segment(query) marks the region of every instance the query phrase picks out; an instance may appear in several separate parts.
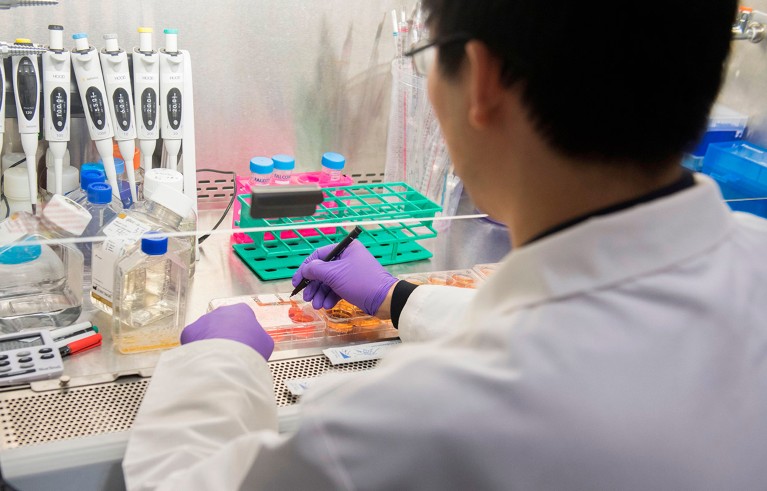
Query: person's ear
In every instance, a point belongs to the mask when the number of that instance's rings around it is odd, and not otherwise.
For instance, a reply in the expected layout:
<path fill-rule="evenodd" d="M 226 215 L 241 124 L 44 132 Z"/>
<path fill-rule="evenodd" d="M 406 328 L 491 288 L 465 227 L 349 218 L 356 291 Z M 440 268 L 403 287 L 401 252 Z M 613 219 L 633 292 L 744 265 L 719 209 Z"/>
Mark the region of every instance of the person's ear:
<path fill-rule="evenodd" d="M 489 124 L 499 115 L 501 105 L 504 99 L 505 88 L 501 80 L 502 62 L 497 56 L 493 55 L 485 44 L 480 41 L 472 40 L 467 43 L 465 48 L 466 54 L 465 75 L 467 82 L 469 110 L 468 115 L 470 125 L 478 129 L 485 127 Z"/>

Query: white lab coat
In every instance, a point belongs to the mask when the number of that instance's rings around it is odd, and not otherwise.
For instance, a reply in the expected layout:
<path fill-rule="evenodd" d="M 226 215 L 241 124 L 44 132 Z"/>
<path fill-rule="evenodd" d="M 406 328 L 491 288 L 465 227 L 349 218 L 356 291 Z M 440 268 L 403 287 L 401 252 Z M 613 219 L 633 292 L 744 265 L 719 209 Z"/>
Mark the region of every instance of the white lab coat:
<path fill-rule="evenodd" d="M 750 490 L 767 488 L 767 222 L 749 215 L 729 213 L 712 181 L 697 175 L 698 184 L 691 189 L 611 215 L 595 218 L 510 253 L 493 277 L 476 292 L 419 286 L 402 312 L 399 332 L 406 343 L 391 352 L 374 372 L 328 376 L 303 398 L 301 426 L 293 436 L 278 436 L 268 365 L 251 349 L 226 339 L 197 342 L 163 354 L 136 420 L 123 465 L 128 489 L 203 490 L 256 489 L 394 489 Z"/>

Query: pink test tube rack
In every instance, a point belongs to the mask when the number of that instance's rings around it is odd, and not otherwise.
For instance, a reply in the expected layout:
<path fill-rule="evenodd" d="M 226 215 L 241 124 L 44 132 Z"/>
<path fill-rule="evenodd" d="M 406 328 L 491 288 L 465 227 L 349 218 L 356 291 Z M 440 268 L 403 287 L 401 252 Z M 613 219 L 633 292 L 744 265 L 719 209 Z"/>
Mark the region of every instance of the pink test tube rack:
<path fill-rule="evenodd" d="M 303 173 L 294 173 L 291 177 L 290 184 L 296 185 L 309 184 L 318 184 L 321 188 L 345 186 L 353 185 L 354 179 L 346 175 L 342 175 L 340 180 L 331 182 L 322 179 L 322 172 L 305 172 Z M 238 196 L 242 194 L 250 194 L 251 189 L 248 176 L 236 176 L 237 194 Z M 235 199 L 233 204 L 232 227 L 237 229 L 240 218 L 241 210 L 241 205 L 238 199 Z M 231 241 L 238 244 L 247 243 L 252 243 L 253 241 L 246 233 L 238 232 L 231 235 Z M 297 238 L 296 233 L 292 231 L 287 230 L 280 232 L 280 238 L 284 239 Z M 316 231 L 311 229 L 297 231 L 303 236 L 309 236 L 318 235 Z M 336 227 L 325 227 L 320 229 L 323 233 L 332 234 L 336 231 Z M 264 240 L 274 240 L 274 236 L 267 232 L 264 236 Z M 344 196 L 344 191 L 339 190 L 335 192 L 335 196 Z"/>

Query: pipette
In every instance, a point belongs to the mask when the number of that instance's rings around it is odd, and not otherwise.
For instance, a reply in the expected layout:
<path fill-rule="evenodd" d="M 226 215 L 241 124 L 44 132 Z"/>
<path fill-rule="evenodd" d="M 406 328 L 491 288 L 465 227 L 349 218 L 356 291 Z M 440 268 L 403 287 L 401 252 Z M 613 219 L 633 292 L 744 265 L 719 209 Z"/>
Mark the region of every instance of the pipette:
<path fill-rule="evenodd" d="M 114 195 L 119 199 L 119 188 L 116 176 L 112 143 L 113 131 L 111 125 L 109 107 L 105 100 L 106 92 L 97 50 L 88 44 L 87 34 L 79 33 L 72 36 L 75 41 L 75 47 L 72 52 L 72 62 L 90 136 L 95 143 L 98 152 L 101 157 L 106 175 Z"/>
<path fill-rule="evenodd" d="M 133 60 L 135 106 L 137 129 L 142 166 L 144 173 L 152 168 L 152 158 L 160 132 L 159 117 L 160 68 L 158 52 L 152 49 L 152 28 L 140 27 L 138 31 L 140 40 L 139 47 L 134 49 Z"/>
<path fill-rule="evenodd" d="M 125 168 L 127 173 L 132 201 L 137 202 L 136 181 L 134 167 L 132 161 L 135 149 L 136 127 L 132 105 L 133 100 L 129 66 L 126 51 L 119 48 L 117 34 L 105 34 L 103 37 L 106 43 L 105 49 L 100 52 L 100 56 L 106 89 L 107 100 L 112 102 L 111 118 L 115 139 L 126 164 Z"/>
<path fill-rule="evenodd" d="M 42 56 L 44 99 L 45 116 L 44 121 L 44 133 L 53 157 L 55 181 L 54 190 L 56 194 L 63 194 L 63 163 L 67 147 L 67 143 L 70 139 L 70 108 L 71 58 L 70 53 L 63 48 L 63 27 L 58 25 L 49 25 L 49 43 L 48 50 Z"/>
<path fill-rule="evenodd" d="M 167 155 L 167 168 L 178 170 L 178 157 L 183 136 L 183 126 L 184 54 L 178 50 L 177 41 L 178 29 L 165 29 L 165 48 L 160 53 L 160 106 L 162 113 L 162 119 L 161 134 Z"/>
<path fill-rule="evenodd" d="M 0 0 L 0 10 L 5 10 L 16 7 L 35 6 L 57 5 L 60 2 L 57 0 Z"/>
<path fill-rule="evenodd" d="M 17 119 L 22 146 L 26 159 L 29 189 L 33 213 L 36 211 L 37 195 L 37 179 L 36 156 L 38 143 L 40 104 L 40 77 L 37 56 L 12 56 L 12 72 L 11 77 L 14 83 L 14 90 L 17 113 Z M 31 41 L 27 39 L 17 39 L 15 44 L 26 45 L 32 45 Z"/>
<path fill-rule="evenodd" d="M 44 53 L 48 49 L 44 46 L 36 45 L 31 43 L 24 45 L 11 44 L 0 40 L 0 57 L 4 58 L 10 56 L 33 55 Z"/>

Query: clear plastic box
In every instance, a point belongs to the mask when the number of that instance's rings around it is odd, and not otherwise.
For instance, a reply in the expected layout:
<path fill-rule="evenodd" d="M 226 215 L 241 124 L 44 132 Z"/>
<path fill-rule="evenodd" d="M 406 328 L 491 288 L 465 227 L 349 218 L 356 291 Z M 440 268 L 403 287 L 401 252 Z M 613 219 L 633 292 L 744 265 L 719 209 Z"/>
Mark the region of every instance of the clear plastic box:
<path fill-rule="evenodd" d="M 478 264 L 472 267 L 473 269 L 481 278 L 486 279 L 495 273 L 498 268 L 499 263 L 486 263 L 484 264 Z"/>
<path fill-rule="evenodd" d="M 260 324 L 274 338 L 276 349 L 289 349 L 300 343 L 314 340 L 325 336 L 325 323 L 309 303 L 292 301 L 289 293 L 279 293 L 277 294 L 262 294 L 216 299 L 210 301 L 208 311 L 222 306 L 243 303 L 247 304 L 254 312 Z"/>
<path fill-rule="evenodd" d="M 416 273 L 399 275 L 398 278 L 419 285 L 435 285 L 452 286 L 464 288 L 476 288 L 482 279 L 476 272 L 470 269 L 456 270 L 433 272 Z"/>
<path fill-rule="evenodd" d="M 348 302 L 344 300 L 340 300 L 333 308 L 320 310 L 320 314 L 324 319 L 326 326 L 326 333 L 329 335 L 340 335 L 385 330 L 393 327 L 389 321 L 384 321 L 376 317 L 367 314 L 362 310 Z"/>
<path fill-rule="evenodd" d="M 695 157 L 701 157 L 705 155 L 708 148 L 712 143 L 732 141 L 742 139 L 748 123 L 748 115 L 743 114 L 720 104 L 715 104 L 710 113 L 706 131 L 697 144 L 690 152 Z"/>

